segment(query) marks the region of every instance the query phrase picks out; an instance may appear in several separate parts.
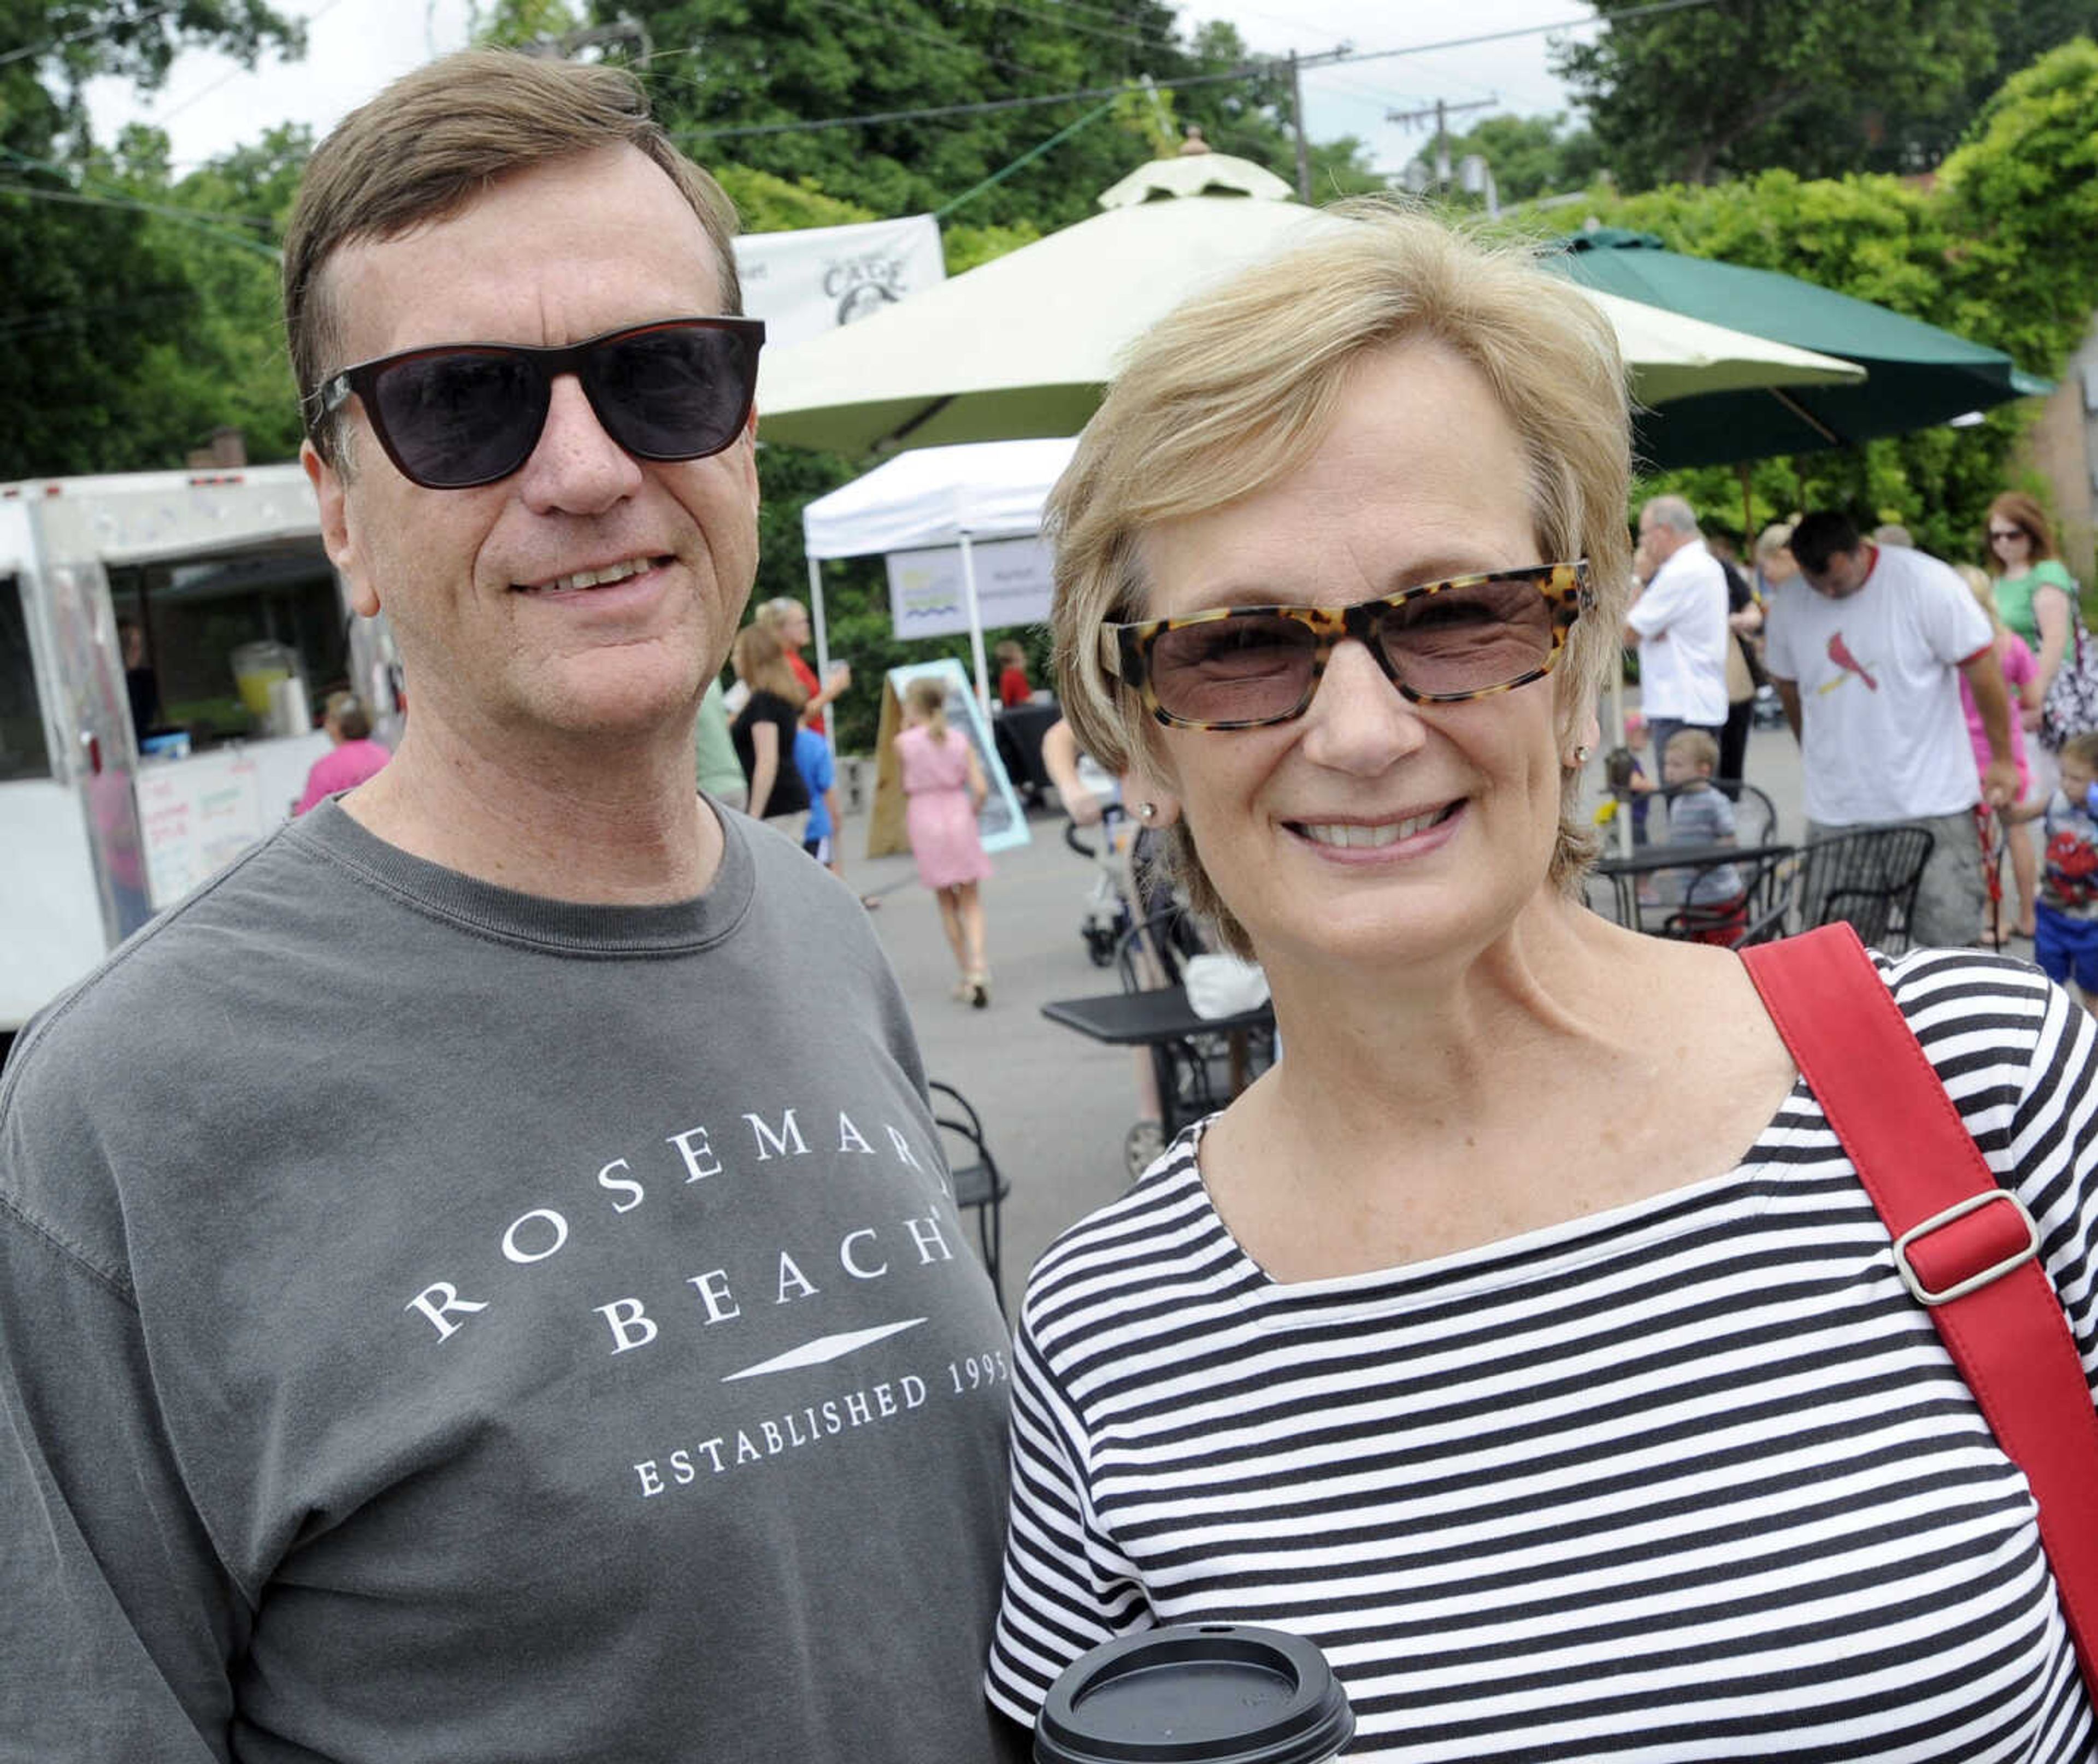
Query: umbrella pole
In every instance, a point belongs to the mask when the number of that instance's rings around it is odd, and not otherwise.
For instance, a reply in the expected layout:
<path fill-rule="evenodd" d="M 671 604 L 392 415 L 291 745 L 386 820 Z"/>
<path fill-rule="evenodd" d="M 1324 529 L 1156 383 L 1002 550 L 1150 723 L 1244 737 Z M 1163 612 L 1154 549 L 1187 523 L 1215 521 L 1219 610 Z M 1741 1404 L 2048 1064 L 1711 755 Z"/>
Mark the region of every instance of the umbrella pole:
<path fill-rule="evenodd" d="M 1745 461 L 1737 463 L 1738 479 L 1742 497 L 1743 516 L 1743 542 L 1745 548 L 1751 555 L 1757 531 L 1753 514 L 1751 480 L 1752 477 L 1750 465 Z"/>
<path fill-rule="evenodd" d="M 959 535 L 959 547 L 976 690 L 980 705 L 987 715 L 992 700 L 989 692 L 981 620 L 970 534 L 965 530 Z"/>
<path fill-rule="evenodd" d="M 1623 661 L 1621 655 L 1611 668 L 1609 687 L 1609 708 L 1614 749 L 1626 746 L 1626 727 L 1623 686 Z M 1610 836 L 1622 858 L 1632 855 L 1631 805 L 1627 799 L 1620 799 L 1611 820 Z"/>
<path fill-rule="evenodd" d="M 819 681 L 827 680 L 829 673 L 826 615 L 823 590 L 821 559 L 813 556 L 807 558 L 814 634 L 817 657 L 817 672 Z M 834 771 L 836 765 L 836 717 L 825 717 L 824 739 L 829 748 Z"/>

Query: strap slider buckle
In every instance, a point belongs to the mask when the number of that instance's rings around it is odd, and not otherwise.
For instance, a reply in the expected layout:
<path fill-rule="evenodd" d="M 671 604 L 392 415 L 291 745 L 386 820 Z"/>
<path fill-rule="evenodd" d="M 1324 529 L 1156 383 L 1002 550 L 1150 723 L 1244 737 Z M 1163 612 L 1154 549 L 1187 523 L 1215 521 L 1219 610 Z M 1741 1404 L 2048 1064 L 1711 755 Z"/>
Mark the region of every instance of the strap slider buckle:
<path fill-rule="evenodd" d="M 2021 1199 L 2010 1190 L 1995 1188 L 1958 1202 L 1909 1229 L 1894 1240 L 1894 1256 L 1896 1269 L 1911 1296 L 1925 1307 L 1935 1308 L 1990 1284 L 2038 1257 L 2039 1242 L 2036 1222 Z M 2023 1228 L 2023 1242 L 1988 1265 L 1943 1287 L 1932 1288 L 1914 1265 L 1910 1248 L 1917 1241 L 1993 1203 L 2007 1204 Z"/>

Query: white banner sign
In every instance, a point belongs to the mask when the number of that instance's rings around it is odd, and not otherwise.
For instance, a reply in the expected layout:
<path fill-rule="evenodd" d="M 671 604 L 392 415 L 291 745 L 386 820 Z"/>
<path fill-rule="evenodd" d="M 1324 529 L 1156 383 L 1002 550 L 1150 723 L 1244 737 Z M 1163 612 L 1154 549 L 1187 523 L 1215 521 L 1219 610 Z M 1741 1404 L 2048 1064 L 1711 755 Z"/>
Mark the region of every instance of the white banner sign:
<path fill-rule="evenodd" d="M 981 627 L 987 631 L 1047 621 L 1053 594 L 1052 552 L 1048 543 L 1037 536 L 973 544 L 972 551 Z M 960 549 L 959 546 L 890 553 L 886 555 L 893 631 L 899 638 L 964 633 L 969 629 Z"/>
<path fill-rule="evenodd" d="M 266 825 L 259 769 L 254 758 L 236 745 L 180 761 L 159 761 L 143 766 L 136 778 L 136 797 L 144 838 L 150 896 L 156 909 L 172 905 L 262 838 Z"/>
<path fill-rule="evenodd" d="M 928 214 L 844 226 L 743 235 L 733 242 L 746 314 L 766 320 L 768 346 L 775 349 L 810 338 L 872 314 L 946 278 L 938 226 Z"/>

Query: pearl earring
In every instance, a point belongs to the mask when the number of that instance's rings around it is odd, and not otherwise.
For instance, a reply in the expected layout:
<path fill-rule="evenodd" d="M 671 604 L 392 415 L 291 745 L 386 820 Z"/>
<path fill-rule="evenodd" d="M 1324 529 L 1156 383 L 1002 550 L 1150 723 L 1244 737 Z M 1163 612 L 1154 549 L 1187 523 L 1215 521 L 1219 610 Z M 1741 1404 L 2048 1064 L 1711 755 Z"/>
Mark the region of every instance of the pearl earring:
<path fill-rule="evenodd" d="M 1138 803 L 1137 810 L 1139 818 L 1148 823 L 1156 821 L 1159 810 L 1156 803 L 1147 801 Z"/>

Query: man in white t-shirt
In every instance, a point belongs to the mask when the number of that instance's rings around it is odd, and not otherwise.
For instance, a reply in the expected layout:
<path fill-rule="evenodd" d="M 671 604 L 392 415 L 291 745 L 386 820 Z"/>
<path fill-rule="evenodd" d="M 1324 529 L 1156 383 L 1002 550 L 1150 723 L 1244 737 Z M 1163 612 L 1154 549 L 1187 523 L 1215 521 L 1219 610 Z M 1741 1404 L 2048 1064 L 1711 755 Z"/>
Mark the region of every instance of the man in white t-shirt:
<path fill-rule="evenodd" d="M 1863 542 L 1846 516 L 1820 511 L 1806 516 L 1794 528 L 1790 545 L 1800 573 L 1775 592 L 1766 621 L 1766 664 L 1802 752 L 1808 839 L 1862 825 L 1904 822 L 1927 827 L 1934 840 L 1910 930 L 1916 943 L 1959 947 L 1975 941 L 1986 900 L 1974 806 L 1983 799 L 1998 807 L 2017 797 L 2006 690 L 1987 620 L 1962 581 L 1947 565 L 1915 550 Z M 1990 744 L 1991 764 L 1977 775 L 1958 690 L 1966 677 Z"/>
<path fill-rule="evenodd" d="M 1697 727 L 1719 739 L 1729 711 L 1726 678 L 1728 596 L 1723 567 L 1707 550 L 1692 506 L 1681 497 L 1663 495 L 1645 503 L 1639 516 L 1639 561 L 1643 576 L 1652 568 L 1644 588 L 1627 615 L 1625 639 L 1639 648 L 1641 706 L 1652 735 L 1656 768 L 1664 763 L 1668 740 L 1682 727 Z"/>

